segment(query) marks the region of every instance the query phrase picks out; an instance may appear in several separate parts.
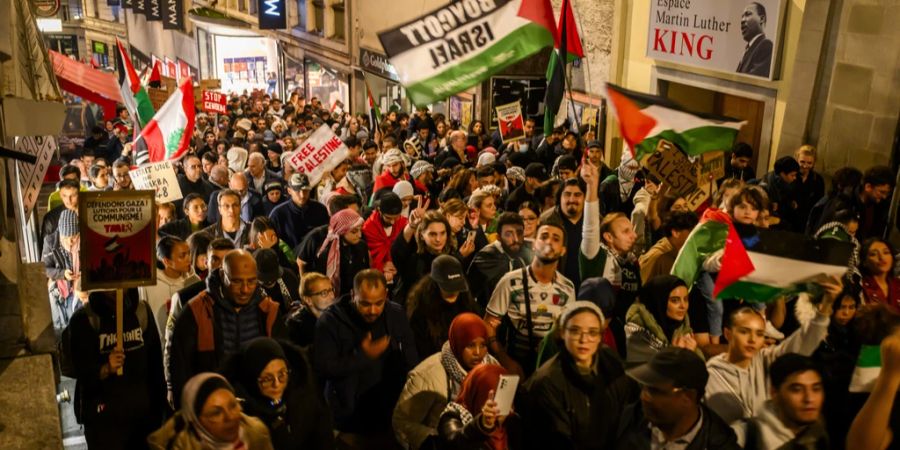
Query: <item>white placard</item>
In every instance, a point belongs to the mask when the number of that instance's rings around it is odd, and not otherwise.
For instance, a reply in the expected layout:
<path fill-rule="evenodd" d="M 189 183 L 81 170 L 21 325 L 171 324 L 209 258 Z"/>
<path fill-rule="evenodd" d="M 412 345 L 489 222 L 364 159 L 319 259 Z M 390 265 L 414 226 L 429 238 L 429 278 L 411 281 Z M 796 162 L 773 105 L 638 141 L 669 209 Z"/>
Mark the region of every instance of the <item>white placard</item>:
<path fill-rule="evenodd" d="M 783 20 L 784 0 L 651 0 L 647 48 L 647 57 L 719 71 L 771 79 L 775 78 Z"/>
<path fill-rule="evenodd" d="M 155 200 L 159 203 L 166 203 L 182 199 L 183 195 L 180 189 L 175 171 L 171 161 L 164 161 L 162 162 L 143 165 L 129 172 L 134 187 L 138 190 L 156 190 Z"/>
<path fill-rule="evenodd" d="M 302 144 L 295 150 L 293 155 L 289 160 L 290 164 L 299 172 L 307 175 L 312 186 L 317 185 L 324 173 L 331 170 L 347 158 L 349 151 L 342 141 L 331 130 L 329 126 L 323 124 Z"/>
<path fill-rule="evenodd" d="M 29 136 L 16 139 L 15 150 L 19 152 L 37 157 L 36 163 L 32 164 L 20 161 L 15 161 L 19 172 L 19 181 L 22 198 L 22 204 L 25 217 L 29 216 L 38 199 L 42 183 L 50 164 L 52 158 L 57 148 L 56 139 L 52 136 Z"/>

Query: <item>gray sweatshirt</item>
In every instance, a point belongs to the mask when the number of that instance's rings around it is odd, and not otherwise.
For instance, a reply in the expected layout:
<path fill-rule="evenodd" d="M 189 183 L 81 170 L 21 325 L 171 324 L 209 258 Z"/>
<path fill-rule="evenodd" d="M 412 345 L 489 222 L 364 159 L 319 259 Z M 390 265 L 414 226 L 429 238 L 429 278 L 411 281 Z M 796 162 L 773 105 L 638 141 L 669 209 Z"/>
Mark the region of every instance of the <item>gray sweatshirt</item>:
<path fill-rule="evenodd" d="M 707 406 L 721 417 L 725 422 L 733 425 L 737 421 L 750 418 L 756 415 L 768 399 L 769 388 L 768 369 L 774 360 L 786 353 L 796 353 L 808 356 L 814 352 L 826 336 L 830 317 L 816 312 L 816 316 L 803 326 L 777 345 L 763 348 L 755 355 L 746 369 L 741 368 L 727 361 L 727 353 L 720 354 L 710 359 L 707 363 L 709 374 L 705 397 Z"/>

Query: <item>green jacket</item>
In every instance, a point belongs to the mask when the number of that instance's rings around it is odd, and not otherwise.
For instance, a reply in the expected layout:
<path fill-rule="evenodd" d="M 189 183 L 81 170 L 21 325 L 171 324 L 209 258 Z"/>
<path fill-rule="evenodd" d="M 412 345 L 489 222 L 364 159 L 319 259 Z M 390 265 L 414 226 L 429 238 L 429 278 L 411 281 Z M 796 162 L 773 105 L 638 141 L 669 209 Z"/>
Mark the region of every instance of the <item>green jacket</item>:
<path fill-rule="evenodd" d="M 636 302 L 631 305 L 626 314 L 626 323 L 625 327 L 627 354 L 626 365 L 632 367 L 645 363 L 656 353 L 660 350 L 671 345 L 671 341 L 665 334 L 662 328 L 653 316 L 642 303 Z M 688 316 L 674 332 L 672 339 L 692 333 Z M 703 355 L 699 348 L 694 351 L 703 358 Z"/>

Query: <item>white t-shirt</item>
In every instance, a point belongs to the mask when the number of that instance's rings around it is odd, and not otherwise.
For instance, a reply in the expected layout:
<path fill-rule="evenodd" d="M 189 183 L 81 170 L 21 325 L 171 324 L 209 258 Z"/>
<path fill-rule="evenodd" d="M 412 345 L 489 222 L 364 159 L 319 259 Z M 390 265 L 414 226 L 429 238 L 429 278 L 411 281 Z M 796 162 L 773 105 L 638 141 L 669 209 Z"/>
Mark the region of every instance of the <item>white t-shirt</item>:
<path fill-rule="evenodd" d="M 501 318 L 507 315 L 517 332 L 515 341 L 516 353 L 527 352 L 527 342 L 528 337 L 523 279 L 523 271 L 528 270 L 528 288 L 530 299 L 534 340 L 532 343 L 537 351 L 541 339 L 550 331 L 554 321 L 558 318 L 567 302 L 575 300 L 574 284 L 558 271 L 551 283 L 539 283 L 535 278 L 528 267 L 506 273 L 499 281 L 493 293 L 486 310 L 489 314 Z"/>

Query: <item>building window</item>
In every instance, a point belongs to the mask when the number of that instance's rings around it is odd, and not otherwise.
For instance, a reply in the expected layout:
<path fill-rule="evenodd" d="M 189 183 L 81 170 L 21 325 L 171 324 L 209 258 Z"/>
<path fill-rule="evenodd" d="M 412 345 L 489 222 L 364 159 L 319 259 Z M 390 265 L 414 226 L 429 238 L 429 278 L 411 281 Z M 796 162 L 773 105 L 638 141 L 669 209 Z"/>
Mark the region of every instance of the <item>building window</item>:
<path fill-rule="evenodd" d="M 307 11 L 307 4 L 308 0 L 297 0 L 297 18 L 296 27 L 300 28 L 300 29 L 305 31 L 307 23 L 308 18 Z"/>
<path fill-rule="evenodd" d="M 325 36 L 325 21 L 326 9 L 324 0 L 312 0 L 310 5 L 312 9 L 311 20 L 307 27 L 308 32 L 322 36 Z"/>
<path fill-rule="evenodd" d="M 345 40 L 345 0 L 334 0 L 331 7 L 333 18 L 332 22 L 333 26 L 333 32 L 328 36 L 336 40 L 343 41 Z"/>

